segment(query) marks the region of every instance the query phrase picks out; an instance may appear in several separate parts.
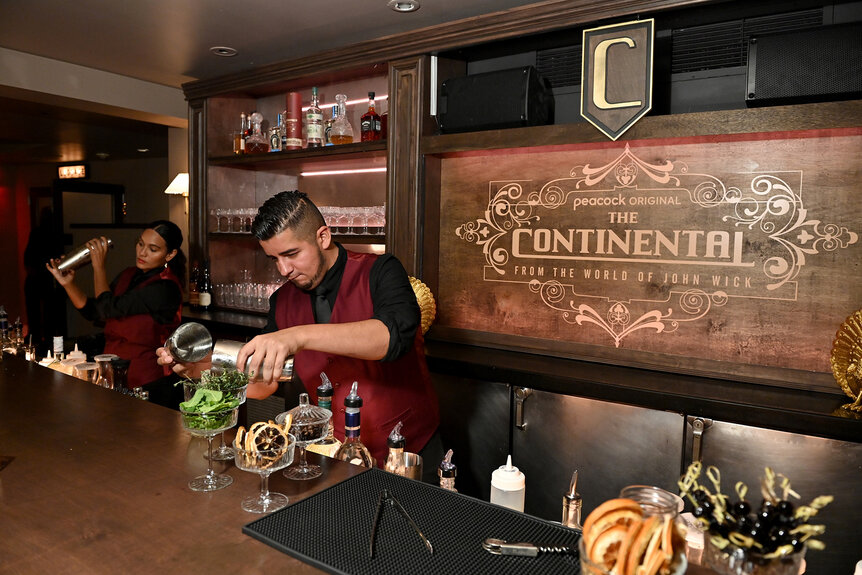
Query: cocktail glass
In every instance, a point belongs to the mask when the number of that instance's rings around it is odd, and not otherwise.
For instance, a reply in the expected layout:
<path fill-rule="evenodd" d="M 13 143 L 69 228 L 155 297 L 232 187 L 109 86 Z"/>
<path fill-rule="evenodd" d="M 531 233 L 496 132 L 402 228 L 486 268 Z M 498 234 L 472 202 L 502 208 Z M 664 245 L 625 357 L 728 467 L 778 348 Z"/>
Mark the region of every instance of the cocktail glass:
<path fill-rule="evenodd" d="M 213 438 L 220 433 L 236 425 L 238 418 L 238 407 L 233 409 L 203 413 L 187 412 L 180 409 L 183 427 L 193 435 L 205 437 L 207 441 L 207 457 L 208 465 L 206 473 L 191 480 L 188 484 L 189 488 L 195 491 L 205 492 L 218 490 L 228 486 L 234 481 L 231 476 L 224 474 L 218 474 L 214 471 L 212 463 L 213 459 Z"/>
<path fill-rule="evenodd" d="M 288 444 L 260 451 L 255 448 L 248 450 L 235 446 L 235 463 L 238 468 L 244 471 L 259 473 L 260 479 L 260 490 L 258 494 L 246 497 L 242 501 L 241 506 L 243 510 L 254 513 L 268 513 L 285 507 L 288 503 L 288 497 L 280 493 L 269 492 L 268 479 L 271 473 L 290 465 L 294 457 L 295 438 L 292 434 L 288 434 Z"/>

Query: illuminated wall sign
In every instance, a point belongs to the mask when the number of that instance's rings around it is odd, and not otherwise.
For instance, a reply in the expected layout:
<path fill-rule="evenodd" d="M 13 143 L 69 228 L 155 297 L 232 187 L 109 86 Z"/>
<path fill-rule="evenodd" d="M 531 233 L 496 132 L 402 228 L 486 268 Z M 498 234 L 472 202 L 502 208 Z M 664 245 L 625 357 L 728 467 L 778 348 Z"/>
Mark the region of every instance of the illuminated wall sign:
<path fill-rule="evenodd" d="M 79 179 L 87 177 L 87 170 L 86 165 L 80 164 L 82 165 L 76 165 L 58 166 L 58 177 L 61 179 Z"/>
<path fill-rule="evenodd" d="M 581 95 L 581 115 L 614 141 L 652 108 L 652 93 L 654 19 L 649 19 L 583 30 L 583 47 Z"/>
<path fill-rule="evenodd" d="M 814 373 L 830 374 L 829 351 L 838 325 L 859 306 L 862 277 L 862 225 L 856 215 L 862 175 L 858 168 L 858 151 L 862 146 L 862 128 L 801 132 L 632 141 L 625 144 L 603 143 L 470 153 L 443 158 L 440 167 L 440 220 L 438 308 L 436 327 L 483 332 L 486 342 L 495 334 L 518 337 L 541 349 L 556 349 L 564 353 L 607 348 L 631 355 L 648 353 L 649 362 L 677 367 L 683 357 L 720 363 L 719 373 L 745 365 L 798 370 L 809 381 Z"/>

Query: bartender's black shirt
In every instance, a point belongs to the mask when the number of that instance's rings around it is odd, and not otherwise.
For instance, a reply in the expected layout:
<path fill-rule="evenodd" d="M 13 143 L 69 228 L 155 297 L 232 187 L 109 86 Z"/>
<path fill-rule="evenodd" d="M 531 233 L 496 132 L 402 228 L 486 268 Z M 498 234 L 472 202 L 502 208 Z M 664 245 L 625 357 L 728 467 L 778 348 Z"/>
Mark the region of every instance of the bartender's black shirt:
<path fill-rule="evenodd" d="M 374 311 L 372 318 L 382 321 L 390 332 L 389 348 L 382 361 L 389 361 L 397 359 L 403 355 L 412 347 L 416 333 L 421 321 L 421 312 L 407 273 L 400 261 L 391 254 L 385 254 L 378 257 L 372 266 L 369 279 Z M 342 245 L 337 243 L 339 253 L 336 262 L 326 273 L 317 289 L 309 291 L 309 304 L 313 310 L 312 299 L 322 289 L 333 309 L 340 286 L 347 259 L 347 251 Z M 275 318 L 275 293 L 270 298 L 267 324 L 262 333 L 270 333 L 278 330 Z"/>
<path fill-rule="evenodd" d="M 103 322 L 107 319 L 123 317 L 140 314 L 147 314 L 152 316 L 157 323 L 168 324 L 174 321 L 176 313 L 182 303 L 182 292 L 175 282 L 168 280 L 154 282 L 139 289 L 134 289 L 142 282 L 162 272 L 163 268 L 158 267 L 146 272 L 137 269 L 130 283 L 129 288 L 124 294 L 116 297 L 113 293 L 119 276 L 112 281 L 109 291 L 99 294 L 94 298 L 88 298 L 84 307 L 79 310 L 85 319 L 95 322 Z"/>

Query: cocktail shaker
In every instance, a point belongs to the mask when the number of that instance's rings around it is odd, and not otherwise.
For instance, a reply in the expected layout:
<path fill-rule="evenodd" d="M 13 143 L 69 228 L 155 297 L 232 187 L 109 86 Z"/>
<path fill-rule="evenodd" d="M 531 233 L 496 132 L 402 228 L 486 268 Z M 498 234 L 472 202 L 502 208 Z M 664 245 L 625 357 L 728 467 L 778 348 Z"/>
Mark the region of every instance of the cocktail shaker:
<path fill-rule="evenodd" d="M 56 268 L 61 271 L 75 270 L 91 262 L 91 254 L 89 249 L 86 244 L 83 244 L 65 256 Z M 113 247 L 113 243 L 111 239 L 107 238 L 108 249 Z"/>
<path fill-rule="evenodd" d="M 213 348 L 212 357 L 212 362 L 213 368 L 228 369 L 237 369 L 236 362 L 238 354 L 244 343 L 231 340 L 218 340 Z M 291 381 L 293 377 L 294 357 L 290 355 L 285 361 L 279 381 Z M 247 361 L 244 372 L 248 374 L 253 357 L 252 355 Z"/>

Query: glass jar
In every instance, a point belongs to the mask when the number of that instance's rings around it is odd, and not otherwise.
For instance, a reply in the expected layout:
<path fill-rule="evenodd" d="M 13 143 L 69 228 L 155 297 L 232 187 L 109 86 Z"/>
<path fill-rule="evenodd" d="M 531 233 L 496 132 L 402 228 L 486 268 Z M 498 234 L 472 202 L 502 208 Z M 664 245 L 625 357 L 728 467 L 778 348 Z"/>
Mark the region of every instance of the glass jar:
<path fill-rule="evenodd" d="M 344 94 L 336 94 L 335 116 L 333 119 L 330 134 L 330 140 L 333 145 L 347 144 L 353 142 L 354 135 L 352 126 L 347 118 L 346 111 L 346 104 L 347 96 Z"/>
<path fill-rule="evenodd" d="M 684 503 L 681 497 L 659 487 L 643 485 L 630 485 L 622 489 L 620 493 L 620 497 L 634 500 L 640 505 L 645 516 L 658 515 L 664 517 L 676 518 L 684 507 Z"/>
<path fill-rule="evenodd" d="M 721 550 L 707 537 L 704 553 L 703 565 L 713 570 L 720 575 L 797 575 L 804 572 L 804 561 L 806 548 L 784 557 L 767 560 L 757 554 L 730 544 Z"/>

